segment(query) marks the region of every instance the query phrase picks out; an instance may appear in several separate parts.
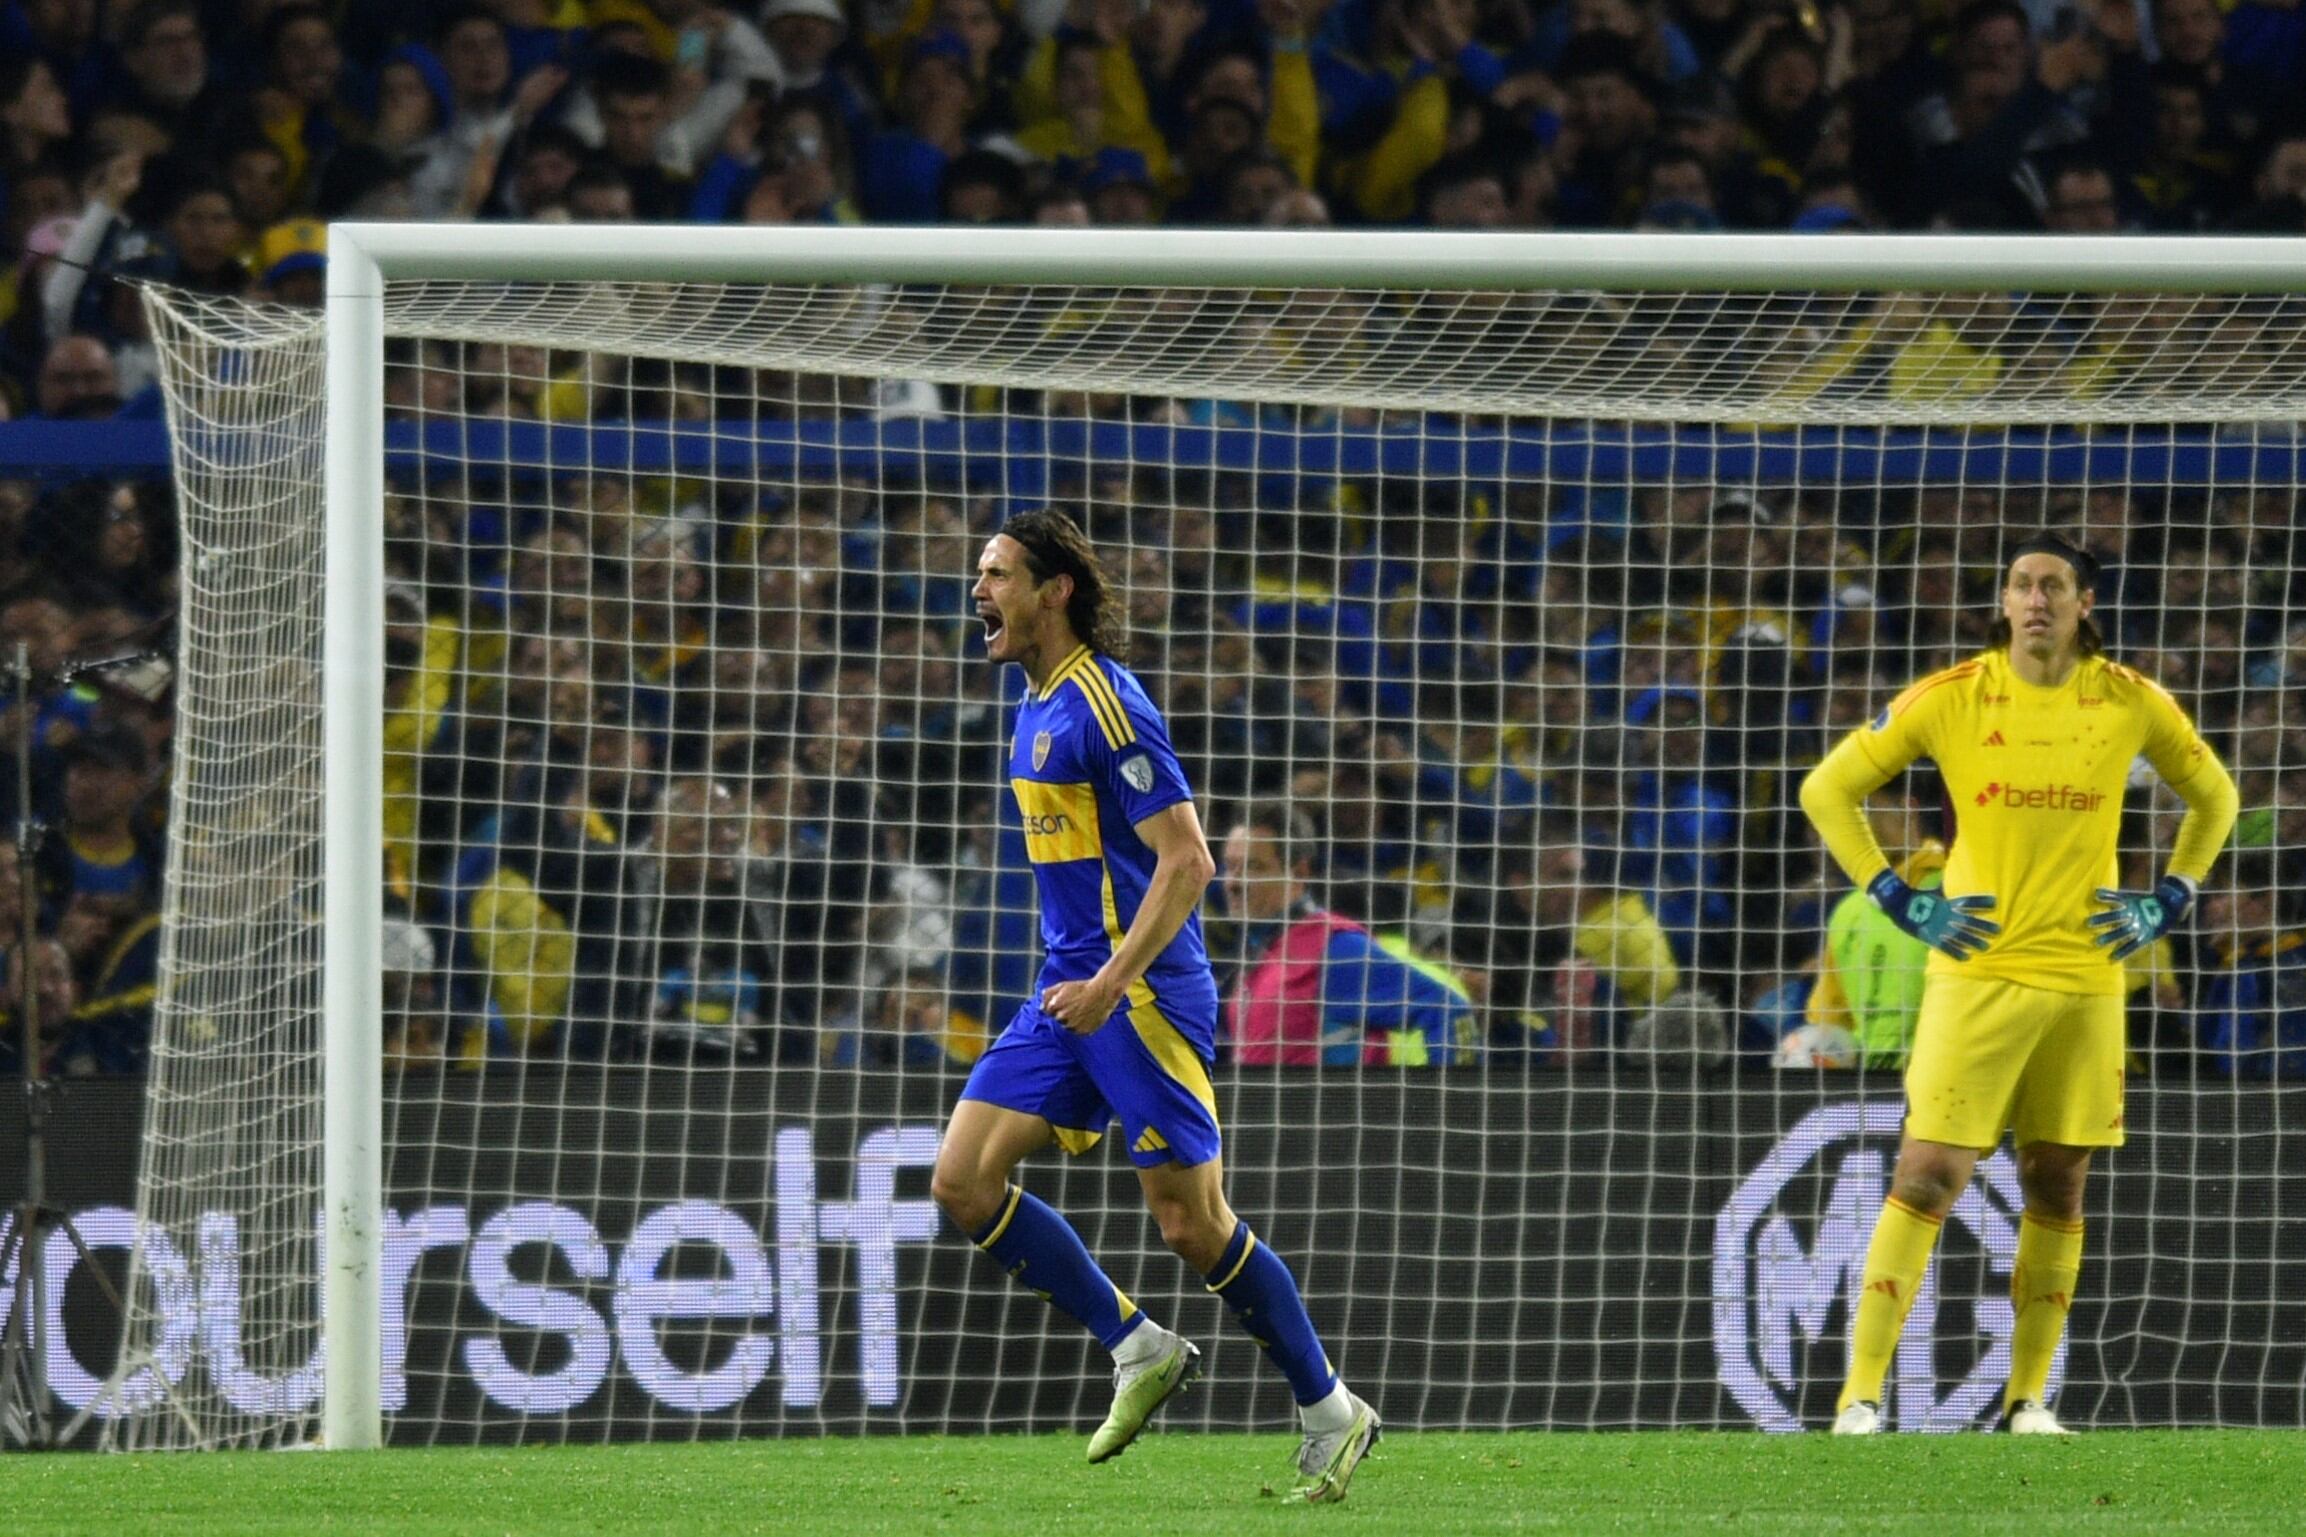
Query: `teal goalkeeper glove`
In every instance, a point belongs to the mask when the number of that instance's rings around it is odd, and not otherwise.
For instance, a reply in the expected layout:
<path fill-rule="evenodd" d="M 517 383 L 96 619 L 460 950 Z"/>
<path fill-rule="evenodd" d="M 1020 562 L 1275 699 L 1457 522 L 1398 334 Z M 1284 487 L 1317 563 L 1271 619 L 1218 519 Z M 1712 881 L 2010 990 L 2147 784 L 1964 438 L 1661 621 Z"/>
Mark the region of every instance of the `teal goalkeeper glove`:
<path fill-rule="evenodd" d="M 2118 962 L 2149 946 L 2176 926 L 2192 903 L 2195 887 L 2181 876 L 2167 876 L 2150 893 L 2098 887 L 2094 896 L 2109 908 L 2087 920 L 2090 927 L 2097 930 L 2096 943 L 2112 947 L 2111 959 Z"/>
<path fill-rule="evenodd" d="M 1893 871 L 1885 869 L 1866 888 L 1871 899 L 1898 928 L 1959 962 L 1984 949 L 1988 940 L 2002 931 L 1999 924 L 1978 914 L 1996 907 L 1995 897 L 1981 893 L 1948 898 L 1942 892 L 1916 889 L 1905 882 Z"/>

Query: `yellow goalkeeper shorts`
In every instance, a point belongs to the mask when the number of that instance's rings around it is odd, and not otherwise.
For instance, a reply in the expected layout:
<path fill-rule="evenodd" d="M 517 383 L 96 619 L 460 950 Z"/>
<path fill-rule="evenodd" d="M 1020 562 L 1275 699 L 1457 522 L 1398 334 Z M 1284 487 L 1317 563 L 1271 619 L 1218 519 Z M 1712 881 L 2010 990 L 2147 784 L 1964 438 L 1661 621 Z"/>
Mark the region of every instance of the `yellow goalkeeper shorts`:
<path fill-rule="evenodd" d="M 1935 973 L 1924 984 L 1913 1049 L 1905 1075 L 1908 1136 L 1982 1151 L 1993 1148 L 2008 1127 L 2017 1145 L 2045 1142 L 2088 1147 L 2122 1145 L 2126 1031 L 2123 999 L 2117 995 L 2068 994 L 2004 980 Z"/>

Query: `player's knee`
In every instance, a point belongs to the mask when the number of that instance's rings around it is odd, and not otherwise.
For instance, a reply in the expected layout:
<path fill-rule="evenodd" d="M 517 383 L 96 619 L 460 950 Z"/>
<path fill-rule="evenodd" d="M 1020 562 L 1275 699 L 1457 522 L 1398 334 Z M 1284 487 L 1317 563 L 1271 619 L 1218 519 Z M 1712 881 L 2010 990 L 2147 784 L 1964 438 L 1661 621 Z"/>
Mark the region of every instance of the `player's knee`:
<path fill-rule="evenodd" d="M 957 1160 L 950 1163 L 941 1158 L 932 1171 L 930 1193 L 933 1200 L 964 1233 L 974 1233 L 994 1218 L 1006 1193 L 1006 1180 Z"/>
<path fill-rule="evenodd" d="M 1176 1200 L 1154 1202 L 1153 1213 L 1165 1244 L 1183 1260 L 1204 1272 L 1215 1265 L 1233 1235 L 1230 1213 L 1222 1214 L 1200 1202 Z"/>
<path fill-rule="evenodd" d="M 1910 1159 L 1902 1158 L 1893 1177 L 1890 1195 L 1902 1204 L 1927 1216 L 1942 1217 L 1948 1213 L 1968 1181 L 1969 1169 L 1933 1159 Z"/>
<path fill-rule="evenodd" d="M 2069 1222 L 2081 1219 L 2088 1159 L 2075 1160 L 2067 1156 L 2043 1154 L 2029 1148 L 2019 1150 L 2019 1173 L 2027 1211 L 2041 1218 Z"/>

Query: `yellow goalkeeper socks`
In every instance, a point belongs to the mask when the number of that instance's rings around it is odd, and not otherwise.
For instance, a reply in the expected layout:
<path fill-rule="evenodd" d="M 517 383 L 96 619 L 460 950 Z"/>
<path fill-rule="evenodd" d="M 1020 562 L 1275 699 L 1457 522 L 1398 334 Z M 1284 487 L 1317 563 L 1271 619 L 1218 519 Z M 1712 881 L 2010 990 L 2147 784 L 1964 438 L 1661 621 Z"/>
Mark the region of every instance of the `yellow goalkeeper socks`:
<path fill-rule="evenodd" d="M 2015 1319 L 2011 1345 L 2011 1367 L 2003 1409 L 2021 1400 L 2043 1401 L 2052 1360 L 2065 1327 L 2079 1273 L 2084 1229 L 2082 1222 L 2042 1218 L 2029 1211 L 2022 1215 L 2011 1290 Z"/>
<path fill-rule="evenodd" d="M 1837 1403 L 1837 1412 L 1860 1400 L 1879 1404 L 1886 1374 L 1942 1224 L 1942 1218 L 1931 1217 L 1892 1197 L 1886 1200 L 1869 1243 L 1864 1265 L 1862 1291 L 1851 1326 L 1848 1374 Z"/>

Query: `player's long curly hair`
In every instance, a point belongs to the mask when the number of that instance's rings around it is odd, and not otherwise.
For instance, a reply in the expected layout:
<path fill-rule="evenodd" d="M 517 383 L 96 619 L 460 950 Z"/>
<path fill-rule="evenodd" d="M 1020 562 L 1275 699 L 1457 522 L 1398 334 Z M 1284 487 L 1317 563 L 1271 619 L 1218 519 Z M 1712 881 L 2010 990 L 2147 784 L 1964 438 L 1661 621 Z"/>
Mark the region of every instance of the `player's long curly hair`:
<path fill-rule="evenodd" d="M 1127 641 L 1121 600 L 1109 585 L 1093 547 L 1077 524 L 1061 510 L 1043 507 L 1008 518 L 999 531 L 1021 545 L 1035 581 L 1044 582 L 1060 575 L 1072 577 L 1073 591 L 1066 607 L 1067 619 L 1076 637 L 1097 653 L 1119 660 L 1126 660 Z"/>

